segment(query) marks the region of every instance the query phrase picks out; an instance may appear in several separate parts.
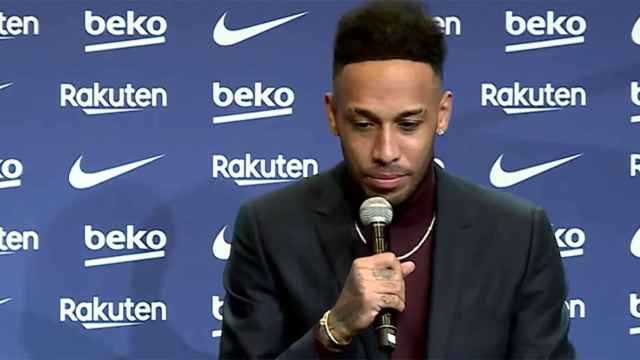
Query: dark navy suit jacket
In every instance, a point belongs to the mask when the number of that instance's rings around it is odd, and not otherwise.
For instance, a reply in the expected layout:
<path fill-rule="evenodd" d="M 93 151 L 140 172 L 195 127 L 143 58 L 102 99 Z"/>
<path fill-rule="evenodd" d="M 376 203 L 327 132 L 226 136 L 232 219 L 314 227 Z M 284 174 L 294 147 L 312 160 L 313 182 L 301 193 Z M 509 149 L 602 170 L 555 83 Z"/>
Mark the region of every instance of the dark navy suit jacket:
<path fill-rule="evenodd" d="M 549 221 L 541 208 L 513 196 L 474 185 L 434 165 L 436 174 L 437 212 L 432 269 L 431 306 L 429 310 L 428 339 L 415 339 L 427 342 L 428 359 L 574 359 L 574 348 L 568 340 L 569 318 L 564 302 L 567 291 L 562 263 Z M 356 255 L 358 242 L 354 230 L 354 214 L 346 200 L 344 180 L 348 173 L 343 163 L 333 169 L 261 197 L 243 206 L 236 219 L 230 257 L 224 272 L 225 297 L 220 355 L 220 359 L 272 358 L 289 359 L 316 358 L 312 329 L 324 312 L 335 304 Z M 374 331 L 366 330 L 354 338 L 348 350 L 334 357 L 339 358 L 388 359 L 387 355 L 378 350 Z"/>

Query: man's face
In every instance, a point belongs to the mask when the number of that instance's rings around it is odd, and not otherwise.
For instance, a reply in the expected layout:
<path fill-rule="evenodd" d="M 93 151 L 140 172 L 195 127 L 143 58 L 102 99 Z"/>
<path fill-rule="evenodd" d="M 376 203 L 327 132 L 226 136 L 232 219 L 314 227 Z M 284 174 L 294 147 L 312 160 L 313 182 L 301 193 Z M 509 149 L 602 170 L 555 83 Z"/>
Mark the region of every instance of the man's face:
<path fill-rule="evenodd" d="M 429 64 L 407 60 L 381 60 L 347 64 L 334 80 L 334 93 L 325 94 L 325 104 L 331 131 L 340 138 L 344 158 L 354 179 L 368 196 L 382 196 L 395 205 L 407 199 L 416 189 L 426 173 L 428 161 L 433 157 L 433 144 L 436 131 L 447 129 L 452 103 L 452 92 L 442 92 L 438 77 Z"/>

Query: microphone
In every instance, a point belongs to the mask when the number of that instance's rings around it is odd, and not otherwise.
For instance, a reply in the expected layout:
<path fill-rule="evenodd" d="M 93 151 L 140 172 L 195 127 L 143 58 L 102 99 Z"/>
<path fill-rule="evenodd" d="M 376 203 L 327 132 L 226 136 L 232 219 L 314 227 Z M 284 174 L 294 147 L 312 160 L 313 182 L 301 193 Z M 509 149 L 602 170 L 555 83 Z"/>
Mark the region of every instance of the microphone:
<path fill-rule="evenodd" d="M 371 228 L 371 247 L 374 254 L 378 254 L 388 251 L 388 246 L 385 235 L 385 226 L 391 223 L 393 216 L 393 212 L 391 204 L 384 197 L 373 197 L 364 201 L 360 207 L 359 213 L 361 222 L 366 226 Z M 383 308 L 377 315 L 374 321 L 374 328 L 378 336 L 378 344 L 381 349 L 386 352 L 391 352 L 395 349 L 397 329 L 393 315 L 392 310 Z"/>

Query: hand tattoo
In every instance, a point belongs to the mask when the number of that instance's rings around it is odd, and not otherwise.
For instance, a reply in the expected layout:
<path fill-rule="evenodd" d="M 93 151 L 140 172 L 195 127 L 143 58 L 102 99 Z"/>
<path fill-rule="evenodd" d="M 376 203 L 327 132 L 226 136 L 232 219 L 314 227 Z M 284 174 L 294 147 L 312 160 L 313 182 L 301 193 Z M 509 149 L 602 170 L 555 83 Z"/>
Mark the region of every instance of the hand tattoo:
<path fill-rule="evenodd" d="M 393 278 L 394 272 L 392 269 L 386 269 L 388 268 L 383 269 L 379 269 L 375 268 L 377 269 L 373 269 L 373 276 L 378 280 L 389 280 Z"/>

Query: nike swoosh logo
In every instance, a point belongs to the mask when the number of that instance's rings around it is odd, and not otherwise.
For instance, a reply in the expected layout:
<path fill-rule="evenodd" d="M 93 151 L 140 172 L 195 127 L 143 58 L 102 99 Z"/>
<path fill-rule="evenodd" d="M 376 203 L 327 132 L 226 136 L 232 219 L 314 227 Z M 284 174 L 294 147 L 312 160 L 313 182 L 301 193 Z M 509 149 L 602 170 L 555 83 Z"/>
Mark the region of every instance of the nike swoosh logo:
<path fill-rule="evenodd" d="M 215 25 L 213 32 L 213 39 L 216 44 L 223 46 L 229 46 L 234 45 L 263 33 L 307 14 L 309 12 L 304 12 L 297 14 L 259 24 L 240 29 L 228 29 L 225 24 L 227 13 L 226 11 Z"/>
<path fill-rule="evenodd" d="M 0 305 L 4 304 L 12 300 L 12 298 L 7 298 L 0 300 Z"/>
<path fill-rule="evenodd" d="M 636 257 L 640 258 L 640 228 L 639 228 L 634 235 L 630 244 L 630 250 L 632 254 Z"/>
<path fill-rule="evenodd" d="M 0 90 L 2 90 L 14 84 L 12 83 L 8 83 L 0 85 Z"/>
<path fill-rule="evenodd" d="M 225 241 L 224 236 L 227 226 L 224 226 L 218 233 L 214 240 L 212 248 L 213 256 L 221 260 L 228 260 L 230 255 L 231 245 Z"/>
<path fill-rule="evenodd" d="M 640 16 L 636 21 L 634 25 L 632 30 L 631 35 L 632 40 L 635 44 L 640 45 Z"/>
<path fill-rule="evenodd" d="M 502 153 L 493 165 L 490 172 L 490 181 L 492 185 L 498 188 L 503 188 L 515 185 L 528 179 L 541 174 L 545 172 L 569 162 L 582 156 L 582 153 L 557 160 L 545 163 L 515 171 L 505 171 L 502 167 L 502 159 L 504 155 Z"/>
<path fill-rule="evenodd" d="M 164 155 L 160 155 L 126 164 L 92 173 L 87 173 L 81 169 L 81 163 L 83 156 L 80 156 L 73 165 L 69 174 L 69 182 L 71 186 L 77 189 L 87 189 L 95 186 L 117 177 L 125 174 L 152 162 L 166 156 Z"/>

